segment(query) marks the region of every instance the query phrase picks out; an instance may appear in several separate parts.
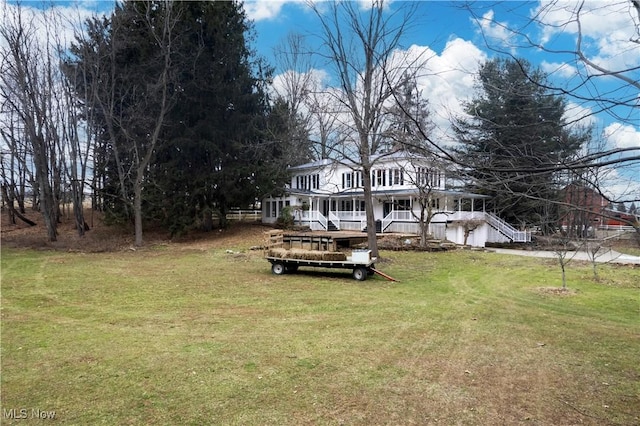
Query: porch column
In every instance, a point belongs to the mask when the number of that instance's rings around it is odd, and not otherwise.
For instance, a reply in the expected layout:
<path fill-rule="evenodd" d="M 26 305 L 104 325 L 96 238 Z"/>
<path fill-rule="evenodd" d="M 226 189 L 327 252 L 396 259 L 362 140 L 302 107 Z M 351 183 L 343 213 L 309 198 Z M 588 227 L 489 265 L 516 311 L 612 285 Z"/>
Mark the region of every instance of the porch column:
<path fill-rule="evenodd" d="M 356 214 L 356 207 L 355 202 L 356 204 L 356 198 L 352 196 L 352 220 L 355 220 Z"/>
<path fill-rule="evenodd" d="M 313 199 L 310 195 L 309 200 L 309 228 L 312 229 L 312 219 L 313 203 Z"/>

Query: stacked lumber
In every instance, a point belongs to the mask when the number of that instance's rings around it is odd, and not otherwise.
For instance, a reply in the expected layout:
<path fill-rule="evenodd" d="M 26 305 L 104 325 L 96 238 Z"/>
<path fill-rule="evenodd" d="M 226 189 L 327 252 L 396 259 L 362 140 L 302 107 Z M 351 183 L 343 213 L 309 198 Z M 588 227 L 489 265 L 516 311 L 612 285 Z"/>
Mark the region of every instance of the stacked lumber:
<path fill-rule="evenodd" d="M 347 257 L 345 253 L 339 252 L 322 251 L 312 250 L 296 249 L 270 248 L 268 254 L 270 257 L 281 258 L 285 258 L 303 260 L 330 261 L 346 261 Z"/>

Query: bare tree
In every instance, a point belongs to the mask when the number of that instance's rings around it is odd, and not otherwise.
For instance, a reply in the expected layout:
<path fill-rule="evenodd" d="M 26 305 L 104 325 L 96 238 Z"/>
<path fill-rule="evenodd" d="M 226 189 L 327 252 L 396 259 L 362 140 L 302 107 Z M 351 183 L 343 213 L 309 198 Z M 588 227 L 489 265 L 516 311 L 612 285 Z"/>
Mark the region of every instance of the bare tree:
<path fill-rule="evenodd" d="M 312 76 L 313 65 L 309 51 L 305 46 L 305 40 L 302 35 L 294 33 L 290 33 L 274 50 L 276 60 L 283 72 L 279 75 L 280 85 L 275 85 L 274 87 L 277 97 L 284 99 L 288 105 L 292 115 L 296 116 L 308 124 L 309 116 L 309 112 L 305 107 L 306 98 L 311 89 L 313 82 L 313 74 Z"/>
<path fill-rule="evenodd" d="M 481 226 L 484 222 L 485 221 L 479 220 L 474 220 L 470 219 L 472 220 L 464 220 L 459 222 L 459 223 L 462 227 L 464 231 L 464 236 L 463 245 L 466 246 L 467 244 L 468 239 L 472 232 L 474 231 Z"/>
<path fill-rule="evenodd" d="M 154 152 L 155 147 L 158 143 L 165 118 L 171 106 L 172 101 L 170 85 L 172 77 L 170 73 L 171 69 L 172 44 L 174 39 L 173 28 L 178 18 L 173 13 L 173 3 L 167 0 L 164 4 L 164 16 L 159 27 L 149 20 L 150 10 L 142 10 L 141 17 L 148 18 L 143 21 L 152 35 L 160 52 L 159 63 L 161 71 L 153 86 L 148 85 L 155 93 L 158 98 L 159 108 L 151 126 L 151 131 L 145 145 L 140 144 L 137 139 L 129 139 L 134 147 L 134 164 L 133 191 L 134 195 L 133 203 L 135 234 L 135 246 L 142 246 L 143 242 L 142 213 L 142 191 L 147 170 Z M 142 7 L 151 8 L 151 4 L 147 4 Z"/>
<path fill-rule="evenodd" d="M 572 261 L 575 256 L 577 251 L 573 240 L 565 233 L 559 233 L 553 240 L 554 248 L 554 252 L 558 261 L 558 263 L 561 269 L 562 289 L 566 290 L 567 288 L 566 271 L 568 264 Z"/>
<path fill-rule="evenodd" d="M 420 231 L 420 247 L 424 249 L 428 246 L 431 221 L 438 214 L 445 214 L 440 212 L 437 204 L 439 201 L 436 196 L 437 191 L 444 183 L 445 163 L 436 156 L 432 154 L 431 150 L 424 140 L 423 133 L 431 134 L 435 126 L 431 120 L 428 102 L 418 89 L 415 75 L 406 73 L 393 92 L 394 103 L 387 109 L 390 124 L 385 131 L 385 142 L 388 150 L 393 152 L 402 151 L 409 165 L 407 172 L 402 174 L 403 179 L 408 180 L 417 191 L 415 199 L 419 208 L 418 213 L 411 207 L 411 214 L 417 220 Z"/>
<path fill-rule="evenodd" d="M 2 181 L 3 201 L 7 202 L 7 210 L 10 222 L 14 224 L 16 216 L 33 227 L 34 222 L 24 216 L 26 212 L 25 205 L 26 190 L 34 179 L 31 169 L 28 165 L 31 157 L 29 149 L 24 139 L 24 135 L 14 110 L 9 107 L 5 108 L 4 102 L 0 112 L 1 119 L 0 124 L 0 177 Z M 17 211 L 14 207 L 17 202 Z"/>
<path fill-rule="evenodd" d="M 394 56 L 407 29 L 411 24 L 415 9 L 413 5 L 406 5 L 394 11 L 389 11 L 383 0 L 373 0 L 366 11 L 358 10 L 360 3 L 350 2 L 312 3 L 311 7 L 320 21 L 322 45 L 321 55 L 332 65 L 340 87 L 340 98 L 335 100 L 342 105 L 344 118 L 342 122 L 346 144 L 343 154 L 362 172 L 365 207 L 366 212 L 368 244 L 373 256 L 378 255 L 371 185 L 371 171 L 375 161 L 371 156 L 380 152 L 385 121 L 385 105 L 391 101 L 395 87 L 412 65 Z"/>
<path fill-rule="evenodd" d="M 83 91 L 78 95 L 88 103 L 89 111 L 98 111 L 105 128 L 110 150 L 100 153 L 95 162 L 111 154 L 126 215 L 133 212 L 136 247 L 143 245 L 142 197 L 147 174 L 156 147 L 160 140 L 165 119 L 174 102 L 175 92 L 172 86 L 175 77 L 172 66 L 175 37 L 174 27 L 179 19 L 170 0 L 156 3 L 146 2 L 125 4 L 115 10 L 110 23 L 96 19 L 89 21 L 89 37 L 79 36 L 73 50 L 76 60 L 67 64 L 70 70 L 68 77 L 82 80 L 77 85 Z M 149 47 L 147 63 L 125 69 L 123 57 L 138 47 L 134 43 L 143 43 Z M 143 41 L 131 39 L 134 31 Z"/>
<path fill-rule="evenodd" d="M 305 36 L 295 33 L 290 33 L 275 49 L 275 55 L 281 72 L 276 79 L 273 86 L 277 96 L 285 100 L 290 107 L 291 115 L 303 125 L 308 133 L 313 133 L 317 139 L 312 141 L 312 149 L 316 159 L 326 159 L 331 157 L 339 143 L 340 138 L 337 134 L 337 114 L 343 110 L 335 103 L 336 97 L 331 95 L 329 89 L 324 86 L 323 74 L 315 68 L 313 50 L 307 44 Z"/>
<path fill-rule="evenodd" d="M 330 89 L 322 87 L 322 82 L 315 79 L 313 89 L 307 96 L 306 102 L 310 112 L 310 127 L 315 130 L 318 139 L 313 145 L 315 152 L 316 158 L 321 159 L 335 158 L 342 143 L 342 139 L 339 133 L 339 128 L 338 113 L 342 111 L 341 105 L 337 101 L 337 97 L 330 94 Z"/>
<path fill-rule="evenodd" d="M 56 20 L 42 19 L 42 22 L 29 16 L 21 5 L 8 5 L 4 3 L 6 10 L 4 22 L 0 26 L 0 39 L 2 62 L 0 73 L 0 92 L 3 98 L 4 106 L 14 113 L 22 128 L 32 156 L 36 180 L 34 191 L 37 195 L 47 232 L 48 241 L 57 240 L 57 223 L 59 219 L 59 193 L 62 182 L 61 175 L 61 161 L 58 150 L 60 145 L 59 122 L 53 95 L 58 88 L 56 84 L 59 80 L 59 71 L 55 57 L 55 47 L 52 41 L 56 29 L 52 26 Z"/>
<path fill-rule="evenodd" d="M 428 239 L 431 233 L 431 223 L 435 216 L 439 214 L 447 214 L 440 211 L 438 203 L 437 192 L 444 180 L 444 175 L 441 163 L 432 158 L 422 155 L 410 157 L 410 165 L 412 169 L 406 175 L 405 179 L 408 179 L 417 190 L 415 200 L 418 204 L 419 208 L 417 212 L 413 208 L 411 211 L 414 218 L 418 221 L 420 232 L 420 247 L 424 249 L 428 246 Z"/>

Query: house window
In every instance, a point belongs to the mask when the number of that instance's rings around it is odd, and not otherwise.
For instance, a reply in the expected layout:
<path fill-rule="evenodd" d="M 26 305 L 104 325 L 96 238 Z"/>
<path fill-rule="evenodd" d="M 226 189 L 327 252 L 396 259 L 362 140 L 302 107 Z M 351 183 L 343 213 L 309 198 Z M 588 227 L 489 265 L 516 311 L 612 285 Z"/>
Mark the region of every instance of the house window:
<path fill-rule="evenodd" d="M 396 201 L 396 210 L 406 211 L 411 210 L 411 200 L 409 199 L 401 199 Z"/>
<path fill-rule="evenodd" d="M 340 203 L 340 210 L 343 211 L 352 211 L 352 201 L 350 200 L 342 200 Z"/>
<path fill-rule="evenodd" d="M 352 188 L 353 180 L 353 173 L 349 172 L 346 172 L 342 174 L 342 187 L 343 189 L 348 188 Z"/>
<path fill-rule="evenodd" d="M 374 171 L 373 182 L 375 186 L 386 186 L 386 170 L 380 169 Z"/>
<path fill-rule="evenodd" d="M 422 167 L 417 170 L 417 181 L 418 185 L 425 187 L 441 187 L 442 179 L 442 175 L 439 171 L 432 169 Z"/>
<path fill-rule="evenodd" d="M 320 185 L 320 174 L 314 174 L 312 175 L 296 176 L 295 184 L 295 188 L 305 190 L 318 189 Z"/>
<path fill-rule="evenodd" d="M 393 185 L 404 185 L 404 177 L 403 170 L 401 169 L 394 169 L 390 170 L 390 184 Z"/>
<path fill-rule="evenodd" d="M 438 210 L 440 209 L 440 199 L 438 198 L 433 198 L 435 199 L 431 199 L 431 208 Z"/>
<path fill-rule="evenodd" d="M 277 204 L 274 200 L 272 203 L 271 201 L 271 217 L 277 217 Z"/>

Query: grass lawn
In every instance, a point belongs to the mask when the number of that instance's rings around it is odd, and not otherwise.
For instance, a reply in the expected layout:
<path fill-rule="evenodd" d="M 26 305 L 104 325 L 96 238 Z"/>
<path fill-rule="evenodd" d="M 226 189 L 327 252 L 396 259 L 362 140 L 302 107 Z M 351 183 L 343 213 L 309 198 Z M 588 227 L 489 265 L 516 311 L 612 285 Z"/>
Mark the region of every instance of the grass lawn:
<path fill-rule="evenodd" d="M 296 425 L 445 424 L 628 425 L 640 423 L 640 268 L 600 265 L 601 282 L 593 282 L 589 264 L 570 263 L 568 275 L 569 294 L 557 294 L 544 288 L 560 286 L 560 271 L 554 261 L 467 251 L 434 254 L 383 252 L 386 261 L 378 267 L 401 281 L 393 284 L 378 277 L 357 283 L 345 270 L 274 276 L 260 252 L 244 251 L 245 247 L 230 247 L 235 251 L 170 244 L 134 251 L 88 254 L 2 248 L 2 424 L 43 424 L 36 416 L 54 413 L 57 424 L 155 424 Z"/>

